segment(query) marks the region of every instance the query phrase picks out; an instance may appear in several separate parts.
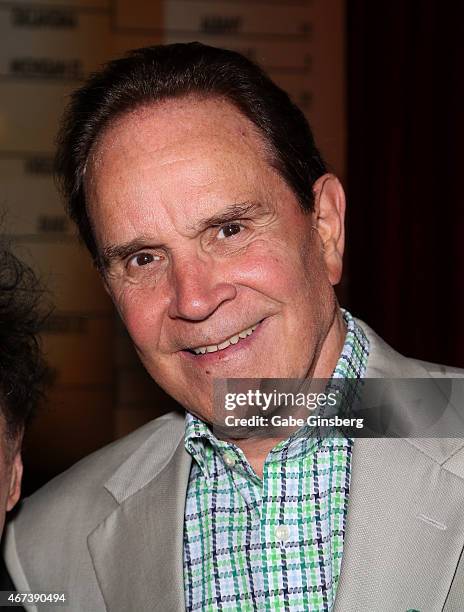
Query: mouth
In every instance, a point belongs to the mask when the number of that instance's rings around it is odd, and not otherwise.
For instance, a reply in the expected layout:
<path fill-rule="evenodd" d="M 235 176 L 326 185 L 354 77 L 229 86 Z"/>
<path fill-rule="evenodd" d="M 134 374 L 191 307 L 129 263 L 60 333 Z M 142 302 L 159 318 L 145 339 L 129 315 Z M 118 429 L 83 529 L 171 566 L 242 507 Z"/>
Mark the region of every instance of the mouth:
<path fill-rule="evenodd" d="M 197 357 L 208 354 L 224 351 L 230 347 L 244 343 L 249 337 L 253 335 L 255 331 L 262 322 L 261 320 L 259 322 L 251 326 L 240 331 L 217 344 L 213 344 L 194 347 L 184 349 L 184 351 Z"/>

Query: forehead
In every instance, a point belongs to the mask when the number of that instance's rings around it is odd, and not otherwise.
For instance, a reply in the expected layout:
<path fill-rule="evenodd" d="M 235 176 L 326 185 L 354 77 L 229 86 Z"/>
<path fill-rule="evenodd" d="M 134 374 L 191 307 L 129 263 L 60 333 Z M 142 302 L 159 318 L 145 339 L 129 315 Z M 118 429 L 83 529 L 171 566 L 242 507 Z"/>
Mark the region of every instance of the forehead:
<path fill-rule="evenodd" d="M 228 101 L 216 98 L 199 98 L 194 95 L 178 99 L 174 99 L 135 109 L 116 119 L 98 138 L 89 155 L 88 167 L 91 174 L 105 166 L 116 163 L 128 154 L 130 159 L 135 155 L 143 153 L 160 156 L 167 156 L 162 161 L 169 162 L 170 153 L 173 159 L 189 151 L 199 157 L 207 151 L 211 153 L 229 154 L 241 149 L 240 153 L 261 159 L 265 162 L 272 163 L 271 148 L 255 125 Z"/>
<path fill-rule="evenodd" d="M 178 227 L 189 219 L 195 222 L 195 216 L 211 215 L 221 206 L 263 197 L 266 190 L 276 189 L 276 182 L 282 182 L 273 166 L 269 147 L 254 124 L 229 103 L 219 99 L 200 99 L 190 97 L 149 106 L 126 114 L 120 118 L 104 132 L 91 153 L 86 178 L 86 192 L 89 211 L 98 239 L 99 229 L 104 225 L 105 234 L 109 232 L 109 226 L 127 230 L 130 225 L 139 231 L 142 225 L 151 221 L 157 225 L 169 222 Z"/>

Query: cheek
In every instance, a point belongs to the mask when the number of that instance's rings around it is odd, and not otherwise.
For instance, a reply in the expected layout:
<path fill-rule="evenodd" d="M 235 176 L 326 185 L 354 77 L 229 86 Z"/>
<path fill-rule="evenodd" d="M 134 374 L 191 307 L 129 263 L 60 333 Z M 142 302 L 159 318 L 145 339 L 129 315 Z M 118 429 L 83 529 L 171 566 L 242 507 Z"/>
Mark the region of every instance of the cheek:
<path fill-rule="evenodd" d="M 235 281 L 252 286 L 271 297 L 287 301 L 303 290 L 309 281 L 315 282 L 309 264 L 312 255 L 294 247 L 296 245 L 260 241 L 259 244 L 255 244 L 239 260 L 232 263 L 231 270 Z"/>
<path fill-rule="evenodd" d="M 139 288 L 128 288 L 112 298 L 113 299 L 120 315 L 131 337 L 137 348 L 143 351 L 145 345 L 149 344 L 153 350 L 156 345 L 161 331 L 162 313 L 162 300 L 157 300 L 153 291 L 149 291 Z"/>
<path fill-rule="evenodd" d="M 234 276 L 236 280 L 246 282 L 246 281 L 258 283 L 270 287 L 273 285 L 278 284 L 282 281 L 282 273 L 285 268 L 284 262 L 277 256 L 273 254 L 261 254 L 256 254 L 252 257 L 247 257 L 240 261 L 234 263 L 233 268 Z"/>

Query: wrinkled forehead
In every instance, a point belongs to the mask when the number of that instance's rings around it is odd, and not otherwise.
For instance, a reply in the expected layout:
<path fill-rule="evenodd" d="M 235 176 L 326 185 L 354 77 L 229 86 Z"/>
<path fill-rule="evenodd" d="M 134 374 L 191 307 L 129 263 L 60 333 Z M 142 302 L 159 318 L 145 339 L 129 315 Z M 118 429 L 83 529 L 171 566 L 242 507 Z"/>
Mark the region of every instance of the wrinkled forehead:
<path fill-rule="evenodd" d="M 112 120 L 100 133 L 90 151 L 86 166 L 86 177 L 101 166 L 115 150 L 153 147 L 153 154 L 176 144 L 180 147 L 187 142 L 201 142 L 208 145 L 210 150 L 225 147 L 227 142 L 238 143 L 252 150 L 253 155 L 259 154 L 268 164 L 273 164 L 274 156 L 271 145 L 253 122 L 246 117 L 228 100 L 215 97 L 201 97 L 196 94 L 142 106 L 126 112 Z"/>
<path fill-rule="evenodd" d="M 116 229 L 132 227 L 133 233 L 140 233 L 142 226 L 156 220 L 157 227 L 169 220 L 179 229 L 191 221 L 214 215 L 220 207 L 250 200 L 266 200 L 269 189 L 276 192 L 282 179 L 268 158 L 264 143 L 255 126 L 231 105 L 221 100 L 199 100 L 184 99 L 142 109 L 123 116 L 104 133 L 94 150 L 85 180 L 87 207 L 97 241 L 101 245 L 103 240 L 116 233 Z"/>

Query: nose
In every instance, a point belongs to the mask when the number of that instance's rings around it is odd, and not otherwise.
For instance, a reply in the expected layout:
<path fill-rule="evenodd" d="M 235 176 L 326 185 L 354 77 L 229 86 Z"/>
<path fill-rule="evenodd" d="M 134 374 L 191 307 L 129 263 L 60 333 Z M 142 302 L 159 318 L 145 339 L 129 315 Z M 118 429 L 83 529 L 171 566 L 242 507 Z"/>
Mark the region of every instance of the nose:
<path fill-rule="evenodd" d="M 214 263 L 197 259 L 173 262 L 171 270 L 172 296 L 167 314 L 172 318 L 180 318 L 193 321 L 200 321 L 206 319 L 218 309 L 221 304 L 235 298 L 237 292 L 234 285 L 223 280 L 221 276 L 220 271 Z"/>

